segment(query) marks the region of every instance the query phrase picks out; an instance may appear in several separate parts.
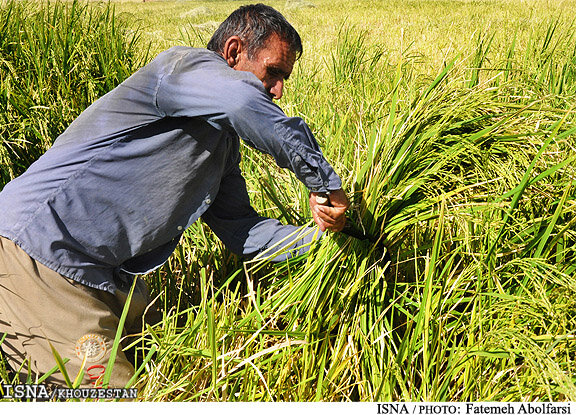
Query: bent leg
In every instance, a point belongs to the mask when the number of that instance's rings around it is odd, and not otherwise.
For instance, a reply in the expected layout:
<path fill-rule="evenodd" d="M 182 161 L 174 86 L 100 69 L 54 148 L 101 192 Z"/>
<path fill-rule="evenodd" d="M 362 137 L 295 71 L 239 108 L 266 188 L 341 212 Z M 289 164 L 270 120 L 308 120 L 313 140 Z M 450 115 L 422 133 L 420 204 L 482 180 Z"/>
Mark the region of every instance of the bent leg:
<path fill-rule="evenodd" d="M 65 366 L 72 383 L 81 369 L 82 361 L 85 355 L 87 360 L 82 377 L 82 386 L 94 385 L 107 366 L 114 338 L 116 334 L 126 295 L 122 293 L 113 294 L 88 287 L 64 277 L 32 259 L 11 241 L 0 237 L 0 331 L 8 334 L 1 346 L 8 362 L 15 371 L 19 371 L 21 381 L 25 381 L 29 373 L 34 374 L 33 381 L 57 366 L 51 345 L 63 359 L 69 359 Z M 134 374 L 134 368 L 120 348 L 113 365 L 110 387 L 124 387 Z M 138 326 L 147 305 L 147 293 L 141 281 L 132 299 L 126 327 Z M 44 382 L 56 386 L 66 386 L 63 374 L 58 371 Z"/>

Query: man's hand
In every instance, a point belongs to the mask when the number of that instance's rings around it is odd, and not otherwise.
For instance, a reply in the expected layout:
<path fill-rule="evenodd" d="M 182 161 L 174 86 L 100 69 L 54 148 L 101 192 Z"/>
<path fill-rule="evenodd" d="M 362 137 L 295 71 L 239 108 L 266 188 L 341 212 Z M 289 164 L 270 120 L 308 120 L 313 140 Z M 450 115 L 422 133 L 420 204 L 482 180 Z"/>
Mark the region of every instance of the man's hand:
<path fill-rule="evenodd" d="M 321 231 L 329 230 L 336 232 L 341 231 L 344 227 L 346 221 L 345 214 L 350 205 L 350 203 L 345 192 L 341 189 L 332 191 L 328 194 L 311 192 L 310 195 L 309 201 L 314 221 L 319 227 Z"/>

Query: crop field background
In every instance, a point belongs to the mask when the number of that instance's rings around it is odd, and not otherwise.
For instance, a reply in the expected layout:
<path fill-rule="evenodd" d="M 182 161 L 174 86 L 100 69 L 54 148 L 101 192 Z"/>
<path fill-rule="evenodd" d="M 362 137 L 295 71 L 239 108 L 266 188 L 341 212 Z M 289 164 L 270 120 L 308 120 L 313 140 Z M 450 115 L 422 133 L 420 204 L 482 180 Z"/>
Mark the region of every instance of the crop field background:
<path fill-rule="evenodd" d="M 128 338 L 123 346 L 136 348 L 138 362 L 134 384 L 144 401 L 489 401 L 576 400 L 576 126 L 574 108 L 576 101 L 576 1 L 514 0 L 408 0 L 402 1 L 292 0 L 267 2 L 282 12 L 301 33 L 305 48 L 279 104 L 290 116 L 300 116 L 310 124 L 326 156 L 343 179 L 353 203 L 348 220 L 380 242 L 361 241 L 339 234 L 327 234 L 304 256 L 274 265 L 260 258 L 244 262 L 230 253 L 201 221 L 188 229 L 174 255 L 161 269 L 145 277 L 164 316 L 140 337 Z M 204 46 L 217 24 L 242 3 L 237 1 L 187 1 L 26 3 L 0 0 L 0 186 L 24 171 L 81 110 L 163 50 L 177 44 Z M 307 191 L 289 172 L 276 168 L 271 159 L 244 146 L 242 167 L 255 208 L 263 214 L 296 225 L 311 225 Z M 9 384 L 13 377 L 0 363 L 0 381 Z"/>

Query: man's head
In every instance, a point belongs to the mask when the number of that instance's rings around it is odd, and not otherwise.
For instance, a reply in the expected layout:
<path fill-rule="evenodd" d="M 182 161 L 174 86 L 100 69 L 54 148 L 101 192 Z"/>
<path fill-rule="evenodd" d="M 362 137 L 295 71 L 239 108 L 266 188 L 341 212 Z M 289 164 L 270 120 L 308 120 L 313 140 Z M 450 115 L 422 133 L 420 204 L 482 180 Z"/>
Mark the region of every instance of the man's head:
<path fill-rule="evenodd" d="M 263 83 L 270 96 L 277 99 L 282 96 L 283 84 L 292 71 L 294 63 L 300 56 L 302 52 L 302 45 L 300 37 L 296 31 L 281 14 L 271 7 L 260 4 L 239 7 L 220 26 L 216 31 L 209 42 L 207 48 L 222 55 L 231 67 L 238 70 L 249 71 L 255 74 Z"/>

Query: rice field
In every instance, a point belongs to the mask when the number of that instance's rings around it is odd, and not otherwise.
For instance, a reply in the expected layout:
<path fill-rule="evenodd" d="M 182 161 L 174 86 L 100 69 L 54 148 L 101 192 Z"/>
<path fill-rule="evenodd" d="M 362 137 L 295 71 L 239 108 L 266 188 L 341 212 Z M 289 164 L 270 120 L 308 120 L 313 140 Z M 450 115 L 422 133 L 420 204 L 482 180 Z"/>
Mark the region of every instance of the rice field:
<path fill-rule="evenodd" d="M 310 124 L 325 154 L 343 180 L 353 203 L 348 220 L 374 240 L 360 240 L 340 234 L 326 235 L 303 257 L 275 264 L 259 258 L 246 262 L 230 253 L 201 221 L 188 229 L 170 261 L 146 279 L 164 314 L 161 322 L 123 344 L 135 348 L 139 357 L 134 383 L 142 401 L 576 401 L 576 126 L 574 108 L 576 101 L 576 1 L 514 0 L 411 0 L 404 1 L 290 0 L 268 2 L 292 22 L 304 39 L 304 55 L 296 65 L 280 105 L 289 115 L 302 117 Z M 0 5 L 0 186 L 24 171 L 82 109 L 164 49 L 177 44 L 204 46 L 217 24 L 242 3 L 235 1 L 192 1 L 24 3 L 1 0 Z M 244 146 L 242 166 L 254 207 L 263 215 L 301 226 L 312 224 L 307 191 L 289 172 L 275 167 L 270 158 Z M 14 381 L 0 363 L 0 382 Z"/>

